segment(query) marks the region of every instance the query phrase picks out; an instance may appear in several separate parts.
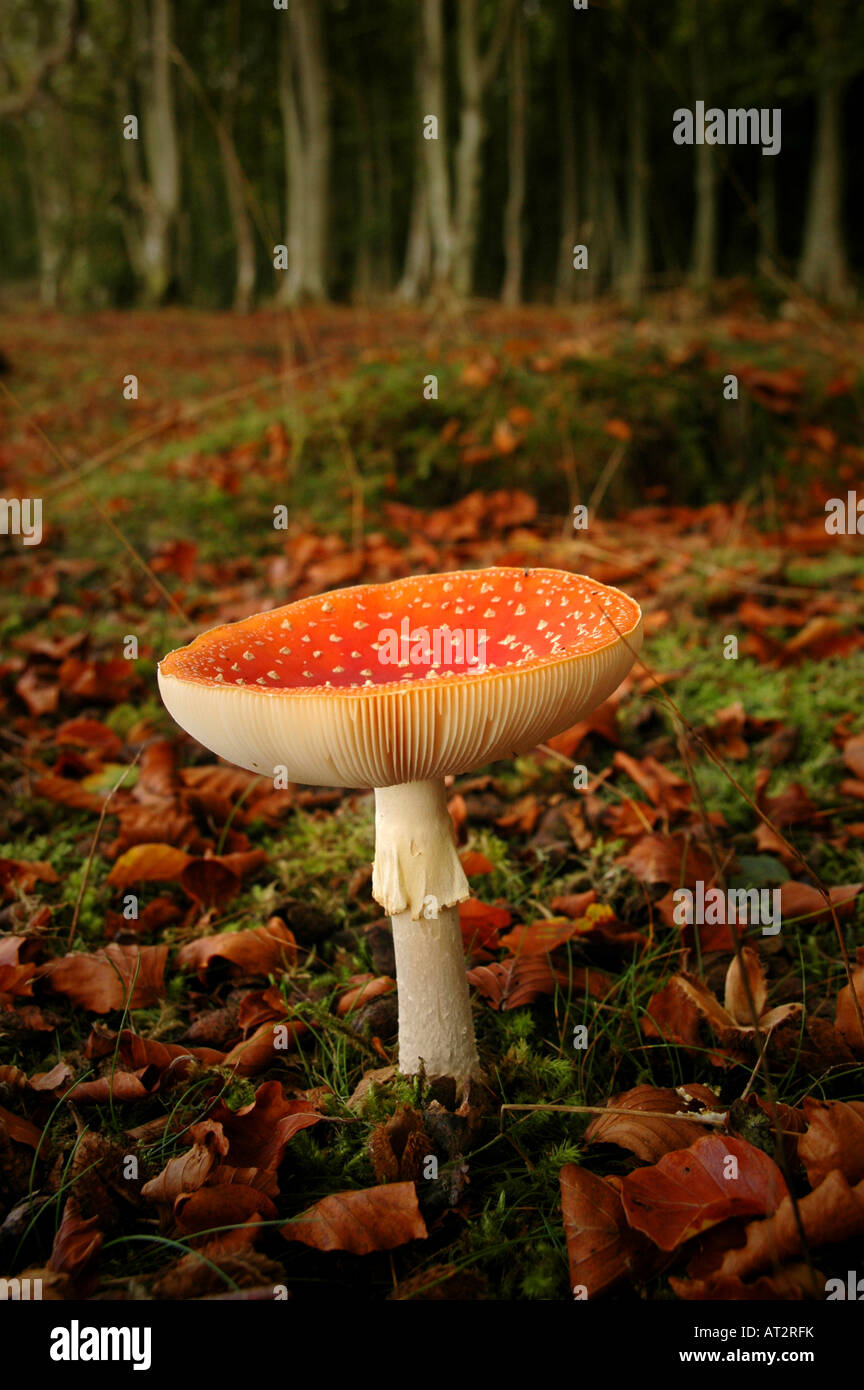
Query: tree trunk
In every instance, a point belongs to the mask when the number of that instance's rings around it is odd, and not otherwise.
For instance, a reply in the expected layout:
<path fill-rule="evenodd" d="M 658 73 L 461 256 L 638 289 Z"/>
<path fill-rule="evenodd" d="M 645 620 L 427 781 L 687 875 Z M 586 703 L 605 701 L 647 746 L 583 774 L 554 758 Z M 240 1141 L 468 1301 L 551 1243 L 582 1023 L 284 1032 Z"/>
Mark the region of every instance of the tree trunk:
<path fill-rule="evenodd" d="M 525 66 L 525 35 L 521 14 L 517 14 L 513 22 L 509 68 L 510 113 L 508 147 L 508 196 L 505 210 L 504 229 L 505 273 L 500 297 L 504 304 L 513 305 L 520 301 L 522 292 L 523 258 L 523 218 L 525 195 L 525 137 L 526 115 Z"/>
<path fill-rule="evenodd" d="M 648 168 L 646 148 L 645 86 L 642 54 L 638 52 L 633 55 L 630 67 L 628 124 L 628 200 L 627 207 L 629 223 L 626 270 L 621 279 L 621 289 L 624 299 L 631 303 L 638 301 L 643 293 L 648 256 L 648 227 L 647 204 Z"/>
<path fill-rule="evenodd" d="M 572 244 L 584 244 L 588 251 L 588 270 L 574 270 L 577 297 L 583 299 L 598 295 L 611 263 L 611 249 L 607 222 L 608 204 L 606 189 L 607 168 L 601 138 L 596 86 L 593 80 L 586 83 L 585 92 L 584 185 L 582 197 L 586 215 Z"/>
<path fill-rule="evenodd" d="M 374 275 L 373 262 L 373 252 L 375 213 L 375 185 L 373 161 L 373 139 L 372 126 L 362 90 L 358 86 L 357 99 L 355 104 L 356 126 L 360 137 L 357 155 L 357 168 L 359 199 L 359 215 L 356 222 L 356 252 L 353 281 L 353 296 L 357 301 L 368 301 L 372 292 Z"/>
<path fill-rule="evenodd" d="M 378 200 L 377 243 L 374 261 L 373 281 L 377 292 L 388 293 L 393 284 L 393 193 L 391 123 L 387 91 L 378 88 L 374 94 L 373 107 L 373 141 L 375 180 Z"/>
<path fill-rule="evenodd" d="M 143 140 L 149 181 L 139 189 L 143 216 L 140 244 L 140 271 L 143 282 L 143 296 L 148 303 L 157 304 L 163 301 L 171 285 L 174 269 L 174 236 L 180 201 L 179 153 L 174 105 L 170 54 L 172 17 L 170 0 L 153 0 L 149 41 L 151 57 L 147 95 L 143 115 Z"/>
<path fill-rule="evenodd" d="M 432 278 L 437 290 L 449 285 L 452 260 L 452 238 L 450 188 L 447 163 L 446 112 L 442 12 L 442 0 L 422 0 L 422 27 L 418 67 L 423 119 L 431 115 L 437 118 L 437 139 L 423 139 L 422 145 L 425 182 L 425 202 L 427 207 L 432 254 Z"/>
<path fill-rule="evenodd" d="M 236 313 L 248 313 L 252 307 L 256 281 L 256 260 L 254 235 L 251 220 L 247 209 L 243 174 L 230 128 L 221 123 L 218 128 L 219 144 L 235 246 L 235 288 L 233 306 Z"/>
<path fill-rule="evenodd" d="M 61 186 L 51 173 L 43 170 L 37 173 L 28 157 L 34 208 L 36 217 L 39 258 L 39 293 L 42 306 L 48 308 L 56 308 L 60 301 L 61 274 L 63 266 L 64 245 L 61 230 L 66 211 L 63 203 Z"/>
<path fill-rule="evenodd" d="M 240 63 L 240 34 L 241 18 L 238 0 L 232 0 L 229 15 L 229 41 L 231 49 L 223 70 L 223 97 L 220 114 L 216 126 L 235 247 L 235 287 L 233 305 L 235 312 L 246 313 L 251 310 L 254 298 L 256 279 L 256 261 L 254 233 L 246 196 L 246 182 L 234 139 L 234 119 Z"/>
<path fill-rule="evenodd" d="M 562 6 L 559 10 L 560 22 L 557 47 L 558 131 L 559 146 L 560 228 L 556 291 L 556 302 L 565 303 L 572 301 L 574 290 L 573 246 L 577 240 L 577 183 L 575 122 L 573 92 L 573 52 L 571 16 Z"/>
<path fill-rule="evenodd" d="M 455 228 L 452 276 L 453 289 L 458 297 L 468 297 L 473 287 L 474 261 L 479 225 L 482 145 L 485 132 L 483 102 L 486 89 L 498 66 L 508 34 L 514 7 L 513 0 L 505 0 L 495 12 L 496 28 L 486 54 L 481 56 L 479 45 L 478 0 L 460 0 L 458 10 L 457 47 L 461 95 L 460 128 L 455 164 Z"/>
<path fill-rule="evenodd" d="M 470 295 L 473 283 L 473 268 L 478 226 L 481 169 L 480 164 L 484 128 L 482 106 L 482 88 L 478 47 L 478 24 L 476 0 L 461 0 L 458 10 L 458 54 L 461 96 L 460 130 L 456 156 L 456 187 L 455 242 L 453 262 L 453 288 L 460 298 Z"/>
<path fill-rule="evenodd" d="M 799 281 L 804 289 L 835 304 L 844 304 L 851 296 L 843 229 L 843 205 L 841 135 L 842 87 L 824 67 L 820 73 L 820 82 L 817 99 L 817 127 L 811 171 L 803 247 L 799 271 Z"/>
<path fill-rule="evenodd" d="M 716 153 L 713 146 L 703 144 L 695 146 L 695 212 L 691 260 L 691 279 L 696 288 L 704 289 L 714 280 L 717 267 L 717 174 Z M 693 90 L 708 104 L 708 78 L 704 42 L 697 28 L 693 48 Z"/>
<path fill-rule="evenodd" d="M 321 300 L 327 297 L 327 247 L 329 203 L 330 142 L 328 77 L 324 52 L 319 0 L 294 0 L 289 10 L 297 52 L 302 118 L 305 174 L 303 198 L 304 218 L 304 266 L 303 289 L 308 297 Z"/>
<path fill-rule="evenodd" d="M 395 291 L 395 297 L 402 302 L 413 303 L 420 299 L 428 286 L 431 274 L 432 256 L 428 202 L 422 149 L 418 148 L 415 164 L 415 175 L 410 218 L 402 275 Z"/>
<path fill-rule="evenodd" d="M 294 304 L 302 295 L 305 276 L 304 262 L 305 238 L 303 203 L 304 189 L 304 156 L 300 129 L 293 48 L 287 23 L 282 19 L 280 31 L 279 66 L 279 97 L 283 128 L 286 185 L 286 240 L 288 267 L 282 276 L 277 298 L 282 304 Z"/>

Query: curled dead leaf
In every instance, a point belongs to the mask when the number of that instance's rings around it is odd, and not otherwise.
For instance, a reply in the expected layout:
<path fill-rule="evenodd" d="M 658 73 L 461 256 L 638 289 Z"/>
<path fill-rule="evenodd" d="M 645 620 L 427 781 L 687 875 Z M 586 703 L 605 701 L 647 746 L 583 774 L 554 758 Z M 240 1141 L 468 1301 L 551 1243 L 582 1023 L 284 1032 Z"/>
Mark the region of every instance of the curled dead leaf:
<path fill-rule="evenodd" d="M 686 1100 L 681 1093 L 686 1089 L 658 1088 L 648 1085 L 641 1085 L 609 1099 L 610 1112 L 595 1118 L 584 1133 L 586 1142 L 614 1144 L 633 1153 L 645 1162 L 655 1163 L 666 1153 L 684 1148 L 706 1135 L 706 1127 L 687 1118 L 687 1110 L 695 1111 L 694 1099 Z M 687 1088 L 687 1095 L 698 1099 L 701 1109 L 708 1109 L 716 1113 L 722 1109 L 718 1098 L 706 1087 L 695 1084 Z M 658 1111 L 657 1117 L 629 1113 L 629 1111 Z"/>
<path fill-rule="evenodd" d="M 301 1216 L 281 1228 L 281 1233 L 288 1241 L 297 1241 L 321 1251 L 338 1250 L 359 1255 L 396 1248 L 410 1241 L 427 1238 L 426 1224 L 420 1211 L 415 1186 L 413 1182 L 397 1182 L 362 1190 L 345 1192 L 329 1196 L 316 1203 Z"/>
<path fill-rule="evenodd" d="M 808 1126 L 807 1130 L 798 1142 L 798 1154 L 805 1167 L 811 1186 L 816 1189 L 834 1169 L 840 1171 L 848 1182 L 854 1184 L 864 1179 L 864 1102 L 825 1101 L 806 1097 L 802 1104 Z"/>
<path fill-rule="evenodd" d="M 265 926 L 237 932 L 224 932 L 190 942 L 181 949 L 177 957 L 177 964 L 182 967 L 195 969 L 202 982 L 206 980 L 208 964 L 216 957 L 229 961 L 235 968 L 235 973 L 266 975 L 283 970 L 297 962 L 296 942 L 292 932 L 278 917 L 271 917 Z"/>

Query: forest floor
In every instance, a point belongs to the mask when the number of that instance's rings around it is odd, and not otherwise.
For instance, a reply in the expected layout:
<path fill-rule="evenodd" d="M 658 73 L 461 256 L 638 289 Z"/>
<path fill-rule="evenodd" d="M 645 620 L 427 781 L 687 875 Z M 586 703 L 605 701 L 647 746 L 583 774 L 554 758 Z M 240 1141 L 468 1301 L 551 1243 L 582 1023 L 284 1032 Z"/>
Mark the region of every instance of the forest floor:
<path fill-rule="evenodd" d="M 704 318 L 678 295 L 641 317 L 602 305 L 576 312 L 480 310 L 463 320 L 327 309 L 297 317 L 186 314 L 7 315 L 0 397 L 5 494 L 43 498 L 42 544 L 4 538 L 0 876 L 0 1269 L 43 1278 L 44 1297 L 199 1298 L 214 1295 L 426 1299 L 698 1298 L 817 1298 L 851 1267 L 864 1230 L 864 896 L 864 541 L 826 530 L 826 500 L 864 486 L 862 324 L 766 315 L 740 290 Z M 624 588 L 644 606 L 646 643 L 632 674 L 597 713 L 529 755 L 455 779 L 449 808 L 474 895 L 461 916 L 484 1082 L 463 1099 L 443 1080 L 397 1076 L 393 940 L 371 895 L 372 794 L 272 785 L 215 760 L 174 725 L 157 696 L 156 661 L 200 630 L 334 586 L 487 564 L 566 568 Z M 777 891 L 783 927 L 677 924 L 672 893 L 697 884 Z M 573 529 L 577 505 L 588 505 L 588 529 Z"/>

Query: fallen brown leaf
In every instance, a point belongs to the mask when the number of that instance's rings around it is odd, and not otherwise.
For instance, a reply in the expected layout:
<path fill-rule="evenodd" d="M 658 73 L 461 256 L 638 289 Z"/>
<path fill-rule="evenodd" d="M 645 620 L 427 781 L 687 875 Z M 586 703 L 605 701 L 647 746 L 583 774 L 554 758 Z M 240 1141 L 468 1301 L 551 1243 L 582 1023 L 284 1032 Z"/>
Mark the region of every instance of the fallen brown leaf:
<path fill-rule="evenodd" d="M 751 1222 L 747 1228 L 745 1245 L 727 1251 L 718 1270 L 720 1276 L 746 1278 L 802 1253 L 799 1218 L 808 1249 L 852 1240 L 864 1234 L 864 1182 L 850 1188 L 842 1173 L 836 1171 L 829 1174 L 816 1190 L 798 1199 L 798 1220 L 791 1197 L 785 1196 L 773 1215 L 764 1220 Z"/>
<path fill-rule="evenodd" d="M 65 996 L 79 1006 L 92 1012 L 104 1013 L 114 1009 L 148 1007 L 164 995 L 164 975 L 168 952 L 168 946 L 126 946 L 113 943 L 92 954 L 75 953 L 64 956 L 42 968 L 50 989 Z"/>
<path fill-rule="evenodd" d="M 805 1167 L 811 1186 L 815 1189 L 834 1170 L 840 1171 L 848 1182 L 854 1184 L 864 1179 L 864 1102 L 823 1101 L 813 1098 L 805 1098 L 802 1105 L 809 1126 L 798 1142 L 798 1154 Z"/>
<path fill-rule="evenodd" d="M 571 1163 L 564 1166 L 559 1176 L 563 1222 L 568 1255 L 570 1291 L 584 1289 L 588 1298 L 593 1299 L 615 1287 L 624 1277 L 633 1275 L 651 1259 L 652 1251 L 648 1241 L 629 1226 L 619 1193 L 613 1185 L 585 1169 Z"/>
<path fill-rule="evenodd" d="M 670 1250 L 712 1226 L 733 1217 L 761 1214 L 775 1210 L 788 1191 L 781 1171 L 770 1157 L 746 1142 L 733 1136 L 707 1135 L 686 1149 L 668 1152 L 656 1165 L 630 1173 L 622 1179 L 622 1198 L 628 1221 L 664 1250 Z"/>
<path fill-rule="evenodd" d="M 281 1228 L 281 1233 L 287 1240 L 300 1242 L 318 1250 L 342 1250 L 357 1255 L 393 1249 L 410 1241 L 427 1237 L 426 1225 L 419 1208 L 415 1185 L 411 1182 L 398 1182 L 362 1190 L 345 1192 L 329 1196 L 316 1203 L 300 1217 Z"/>
<path fill-rule="evenodd" d="M 676 1089 L 641 1085 L 611 1098 L 607 1103 L 614 1111 L 594 1118 L 584 1134 L 588 1143 L 608 1143 L 627 1149 L 645 1162 L 656 1163 L 665 1153 L 685 1148 L 706 1135 L 706 1126 L 687 1119 L 685 1111 L 699 1113 L 694 1104 L 698 1099 L 700 1110 L 722 1111 L 721 1102 L 707 1087 L 694 1084 Z M 641 1111 L 655 1110 L 659 1112 L 656 1118 L 630 1114 L 631 1110 Z"/>
<path fill-rule="evenodd" d="M 224 932 L 187 943 L 178 953 L 177 962 L 180 967 L 195 969 L 202 981 L 206 981 L 208 964 L 216 957 L 229 961 L 235 968 L 236 973 L 264 975 L 281 971 L 296 963 L 296 942 L 292 932 L 278 917 L 272 917 L 265 926 L 237 932 Z"/>

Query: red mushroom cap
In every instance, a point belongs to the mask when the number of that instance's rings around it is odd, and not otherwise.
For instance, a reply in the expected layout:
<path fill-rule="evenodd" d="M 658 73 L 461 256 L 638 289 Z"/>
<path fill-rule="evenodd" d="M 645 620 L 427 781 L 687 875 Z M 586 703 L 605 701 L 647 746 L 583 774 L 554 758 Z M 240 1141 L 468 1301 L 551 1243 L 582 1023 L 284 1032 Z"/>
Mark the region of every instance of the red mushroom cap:
<path fill-rule="evenodd" d="M 165 704 L 183 728 L 228 760 L 266 775 L 283 765 L 290 780 L 319 785 L 384 786 L 466 771 L 496 758 L 522 752 L 567 727 L 608 696 L 626 674 L 642 643 L 639 605 L 619 591 L 578 575 L 547 569 L 493 569 L 426 575 L 332 591 L 208 631 L 161 662 L 158 679 Z"/>

